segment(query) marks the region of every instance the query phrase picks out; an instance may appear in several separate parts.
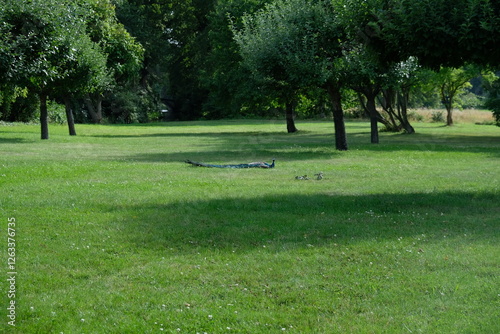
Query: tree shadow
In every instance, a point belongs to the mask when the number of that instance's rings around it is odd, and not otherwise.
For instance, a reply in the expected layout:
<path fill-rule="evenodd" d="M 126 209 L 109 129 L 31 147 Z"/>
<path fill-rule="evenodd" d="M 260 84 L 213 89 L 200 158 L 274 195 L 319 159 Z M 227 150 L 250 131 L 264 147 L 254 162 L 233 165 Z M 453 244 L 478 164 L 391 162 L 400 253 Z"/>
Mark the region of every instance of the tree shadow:
<path fill-rule="evenodd" d="M 251 131 L 245 132 L 233 132 L 224 131 L 220 132 L 192 132 L 194 133 L 186 132 L 158 133 L 127 134 L 106 134 L 92 135 L 89 137 L 104 138 L 157 138 L 188 137 L 197 137 L 201 138 L 208 137 L 215 137 L 240 136 L 284 136 L 291 135 L 284 132 L 280 132 L 276 131 L 268 132 Z"/>
<path fill-rule="evenodd" d="M 152 153 L 144 153 L 131 155 L 121 160 L 125 162 L 136 161 L 150 163 L 183 162 L 188 159 L 193 161 L 218 164 L 236 164 L 249 163 L 255 161 L 264 161 L 271 163 L 272 159 L 276 159 L 276 166 L 278 167 L 280 163 L 287 161 L 302 161 L 312 159 L 330 158 L 341 153 L 327 149 L 323 150 L 317 149 L 313 151 L 299 152 L 282 152 L 270 149 L 250 149 L 246 150 L 238 149 L 221 150 L 180 152 Z"/>
<path fill-rule="evenodd" d="M 0 144 L 4 143 L 7 144 L 13 144 L 24 143 L 29 142 L 26 139 L 22 138 L 1 138 L 0 136 Z"/>
<path fill-rule="evenodd" d="M 200 143 L 213 139 L 210 143 L 222 158 L 217 158 L 217 154 L 199 152 L 200 155 L 188 156 L 174 152 L 169 147 L 165 149 L 165 153 L 142 153 L 130 156 L 130 160 L 150 162 L 177 161 L 186 159 L 199 160 L 213 159 L 215 156 L 217 161 L 233 158 L 238 161 L 269 159 L 274 157 L 278 158 L 276 152 L 280 151 L 284 154 L 281 158 L 290 160 L 303 160 L 310 157 L 315 158 L 330 157 L 335 152 L 333 128 L 331 133 L 318 133 L 306 130 L 291 134 L 281 131 L 253 131 L 250 127 L 248 131 L 227 131 L 215 132 L 207 128 L 208 132 L 201 131 L 191 132 L 187 124 L 172 126 L 173 132 L 157 132 L 122 134 L 100 134 L 91 136 L 98 138 L 122 138 L 133 139 L 152 138 L 165 139 L 165 145 L 169 145 L 169 140 L 176 138 L 181 141 L 183 137 L 195 143 L 198 138 Z M 463 135 L 422 133 L 408 134 L 381 133 L 380 144 L 370 144 L 370 132 L 365 124 L 350 124 L 349 129 L 354 131 L 348 132 L 347 137 L 350 149 L 391 152 L 404 151 L 422 151 L 449 152 L 464 151 L 474 153 L 486 153 L 494 157 L 500 157 L 500 136 Z M 291 153 L 294 149 L 297 153 L 294 159 Z M 304 152 L 308 149 L 311 154 Z M 162 130 L 168 131 L 168 127 Z"/>
<path fill-rule="evenodd" d="M 180 252 L 192 253 L 205 249 L 216 249 L 226 251 L 245 251 L 267 247 L 279 252 L 286 249 L 337 244 L 349 244 L 371 240 L 393 240 L 424 235 L 427 240 L 437 239 L 442 240 L 445 234 L 451 241 L 454 236 L 461 237 L 466 234 L 496 243 L 500 234 L 497 217 L 500 216 L 499 193 L 448 192 L 444 193 L 379 194 L 375 195 L 351 196 L 335 194 L 327 195 L 267 195 L 250 198 L 231 198 L 207 200 L 180 201 L 166 204 L 134 205 L 119 208 L 109 207 L 102 209 L 117 213 L 123 217 L 123 230 L 138 247 L 160 249 L 174 249 Z"/>
<path fill-rule="evenodd" d="M 421 151 L 444 152 L 457 152 L 486 153 L 491 156 L 500 157 L 500 136 L 465 136 L 457 135 L 425 134 L 420 133 L 412 134 L 405 134 L 401 133 L 395 134 L 391 137 L 380 137 L 380 144 L 370 144 L 369 132 L 363 133 L 357 133 L 348 135 L 348 139 L 351 147 L 355 146 L 362 149 L 366 149 L 372 151 L 385 151 L 389 152 L 406 151 Z"/>

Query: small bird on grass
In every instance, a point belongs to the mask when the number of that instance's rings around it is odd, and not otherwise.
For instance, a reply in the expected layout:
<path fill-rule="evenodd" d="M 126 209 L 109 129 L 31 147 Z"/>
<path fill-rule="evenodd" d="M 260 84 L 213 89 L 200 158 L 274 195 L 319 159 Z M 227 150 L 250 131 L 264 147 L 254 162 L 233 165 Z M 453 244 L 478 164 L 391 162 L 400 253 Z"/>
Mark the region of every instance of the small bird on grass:
<path fill-rule="evenodd" d="M 298 180 L 309 180 L 309 177 L 306 175 L 302 175 L 304 176 L 296 176 L 295 179 Z M 316 180 L 322 180 L 323 178 L 323 172 L 318 172 L 320 173 L 314 174 L 316 178 Z"/>

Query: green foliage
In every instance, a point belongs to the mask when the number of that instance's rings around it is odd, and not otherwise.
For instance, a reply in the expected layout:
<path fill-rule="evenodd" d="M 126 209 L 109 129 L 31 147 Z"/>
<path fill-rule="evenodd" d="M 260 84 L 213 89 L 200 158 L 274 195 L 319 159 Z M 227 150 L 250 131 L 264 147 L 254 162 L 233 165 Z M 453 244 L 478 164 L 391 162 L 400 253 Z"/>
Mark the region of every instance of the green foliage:
<path fill-rule="evenodd" d="M 39 102 L 37 96 L 34 94 L 29 94 L 27 89 L 22 89 L 18 87 L 7 86 L 0 90 L 0 120 L 10 122 L 30 122 L 36 120 L 39 116 L 37 111 L 39 107 Z"/>
<path fill-rule="evenodd" d="M 488 94 L 484 103 L 484 106 L 492 111 L 495 117 L 497 125 L 500 126 L 500 78 L 496 77 L 494 78 L 490 78 L 490 81 L 487 83 L 486 88 Z"/>
<path fill-rule="evenodd" d="M 115 85 L 122 86 L 131 82 L 136 82 L 137 75 L 142 64 L 143 49 L 125 30 L 123 26 L 117 22 L 113 6 L 110 1 L 83 0 L 62 2 L 58 1 L 35 1 L 26 3 L 22 2 L 7 1 L 6 9 L 0 13 L 4 22 L 0 27 L 2 35 L 2 45 L 9 45 L 0 49 L 0 66 L 5 71 L 4 82 L 22 87 L 26 87 L 33 93 L 59 98 L 78 97 L 93 93 L 100 94 L 111 89 Z"/>
<path fill-rule="evenodd" d="M 174 99 L 176 118 L 183 119 L 236 117 L 264 112 L 278 99 L 280 106 L 292 98 L 316 100 L 314 89 L 328 80 L 357 83 L 383 81 L 382 87 L 401 85 L 420 78 L 395 75 L 394 70 L 409 59 L 418 59 L 420 65 L 436 69 L 449 66 L 459 68 L 466 62 L 498 66 L 500 43 L 500 6 L 493 0 L 451 0 L 423 1 L 401 0 L 324 0 L 320 1 L 300 0 L 285 1 L 245 0 L 66 0 L 28 1 L 2 0 L 0 8 L 0 84 L 5 95 L 13 96 L 5 85 L 29 89 L 34 93 L 46 91 L 53 96 L 79 96 L 91 93 L 98 101 L 103 95 L 119 101 L 122 88 L 145 92 L 150 102 L 159 105 L 161 99 Z M 413 84 L 410 103 L 435 107 L 435 95 L 423 93 L 418 84 Z M 455 104 L 470 107 L 478 104 L 473 95 L 463 96 Z M 3 102 L 3 118 L 17 114 L 23 119 L 18 107 L 7 110 L 11 102 Z M 361 63 L 352 59 L 360 56 L 366 58 L 361 69 L 355 69 Z M 305 114 L 315 113 L 308 107 L 298 113 Z"/>
<path fill-rule="evenodd" d="M 466 90 L 461 94 L 458 95 L 456 99 L 456 106 L 460 109 L 478 109 L 484 106 L 484 102 L 482 97 L 477 95 L 472 92 Z"/>
<path fill-rule="evenodd" d="M 85 2 L 88 11 L 88 15 L 85 22 L 87 32 L 93 42 L 97 43 L 107 56 L 107 66 L 109 71 L 111 71 L 115 81 L 120 85 L 128 84 L 136 82 L 141 68 L 144 54 L 144 49 L 141 44 L 137 42 L 117 19 L 115 11 L 115 7 L 110 0 L 89 0 Z"/>
<path fill-rule="evenodd" d="M 251 70 L 254 75 L 258 80 L 284 94 L 299 89 L 312 86 L 321 86 L 335 75 L 332 71 L 332 61 L 340 55 L 341 51 L 340 46 L 341 30 L 337 25 L 331 8 L 323 1 L 313 3 L 300 0 L 280 1 L 267 5 L 265 9 L 252 16 L 247 15 L 243 19 L 243 29 L 235 32 L 235 38 L 240 48 L 244 66 Z"/>
<path fill-rule="evenodd" d="M 74 97 L 80 97 L 90 93 L 103 92 L 109 89 L 113 86 L 113 70 L 107 67 L 108 55 L 103 51 L 99 45 L 92 41 L 86 34 L 75 36 L 69 36 L 66 46 L 70 59 L 63 67 L 64 76 L 54 81 L 53 95 L 57 97 L 63 97 L 68 94 Z"/>
<path fill-rule="evenodd" d="M 243 15 L 253 13 L 262 7 L 268 1 L 260 0 L 243 0 L 239 1 L 223 0 L 216 3 L 213 11 L 207 15 L 208 24 L 207 33 L 209 48 L 203 60 L 205 64 L 200 72 L 200 83 L 208 92 L 207 100 L 203 104 L 204 118 L 238 117 L 242 115 L 242 109 L 251 109 L 256 110 L 268 107 L 270 102 L 274 97 L 259 88 L 248 69 L 242 66 L 238 46 L 233 37 L 231 26 L 241 27 Z"/>
<path fill-rule="evenodd" d="M 433 79 L 440 92 L 441 100 L 447 111 L 447 125 L 453 125 L 452 110 L 454 108 L 460 107 L 457 100 L 458 96 L 465 94 L 465 89 L 473 87 L 469 81 L 480 74 L 480 68 L 476 65 L 469 65 L 471 64 L 458 68 L 442 67 L 439 71 L 435 73 Z"/>
<path fill-rule="evenodd" d="M 156 103 L 150 99 L 150 96 L 144 92 L 138 91 L 133 91 L 125 89 L 115 91 L 106 101 L 103 107 L 105 111 L 104 115 L 109 122 L 114 123 L 126 124 L 135 123 L 146 123 L 150 121 L 155 121 L 159 119 L 159 112 Z"/>
<path fill-rule="evenodd" d="M 49 118 L 49 122 L 51 123 L 60 124 L 64 124 L 66 121 L 66 115 L 65 106 L 57 103 L 53 101 L 49 101 L 47 104 Z"/>
<path fill-rule="evenodd" d="M 1 63 L 2 69 L 5 74 L 4 79 L 37 92 L 47 89 L 54 80 L 66 76 L 62 68 L 71 58 L 71 54 L 67 54 L 66 42 L 71 36 L 78 35 L 81 26 L 78 20 L 71 20 L 75 18 L 70 6 L 63 6 L 54 0 L 28 2 L 6 1 L 5 10 L 1 12 L 3 22 L 0 33 L 5 47 L 1 49 L 2 54 L 1 59 L 6 60 Z"/>
<path fill-rule="evenodd" d="M 437 69 L 441 66 L 460 67 L 466 62 L 475 62 L 481 64 L 499 65 L 500 55 L 500 6 L 496 0 L 440 0 L 424 1 L 402 0 L 390 0 L 385 7 L 377 7 L 383 10 L 375 12 L 371 23 L 377 28 L 373 30 L 373 40 L 378 42 L 371 45 L 383 54 L 385 59 L 398 60 L 405 59 L 409 56 L 417 56 L 424 65 Z"/>
<path fill-rule="evenodd" d="M 420 81 L 417 85 L 412 91 L 409 101 L 409 108 L 442 108 L 441 98 L 439 92 L 433 84 L 428 81 Z"/>
<path fill-rule="evenodd" d="M 205 57 L 209 53 L 208 22 L 208 15 L 212 12 L 215 1 L 188 0 L 154 1 L 130 0 L 119 5 L 118 13 L 125 25 L 130 31 L 146 48 L 145 59 L 141 75 L 141 84 L 143 89 L 152 88 L 154 92 L 164 98 L 168 96 L 175 100 L 175 114 L 178 119 L 195 119 L 201 117 L 203 113 L 203 104 L 207 101 L 208 90 L 201 84 L 204 69 Z"/>

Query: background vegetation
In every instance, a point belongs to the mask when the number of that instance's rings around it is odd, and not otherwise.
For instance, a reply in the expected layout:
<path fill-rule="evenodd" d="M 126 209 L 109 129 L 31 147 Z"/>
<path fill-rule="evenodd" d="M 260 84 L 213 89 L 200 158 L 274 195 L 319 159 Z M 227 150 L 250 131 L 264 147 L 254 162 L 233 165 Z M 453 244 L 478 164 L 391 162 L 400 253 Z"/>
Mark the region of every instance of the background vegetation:
<path fill-rule="evenodd" d="M 498 113 L 498 79 L 493 73 L 498 70 L 500 11 L 497 2 L 488 0 L 420 2 L 402 0 L 380 1 L 322 0 L 309 5 L 309 0 L 272 1 L 266 0 L 153 0 L 98 0 L 32 1 L 0 0 L 0 7 L 0 121 L 41 121 L 42 126 L 53 109 L 45 110 L 46 99 L 66 106 L 68 121 L 126 123 L 156 121 L 160 119 L 183 120 L 274 116 L 289 113 L 302 118 L 328 116 L 333 112 L 326 86 L 342 90 L 342 109 L 358 109 L 357 114 L 370 117 L 390 130 L 413 132 L 405 113 L 406 108 L 447 108 L 448 123 L 452 124 L 451 111 L 458 108 L 488 108 Z M 270 27 L 273 38 L 258 35 Z M 273 23 L 284 29 L 272 28 Z"/>

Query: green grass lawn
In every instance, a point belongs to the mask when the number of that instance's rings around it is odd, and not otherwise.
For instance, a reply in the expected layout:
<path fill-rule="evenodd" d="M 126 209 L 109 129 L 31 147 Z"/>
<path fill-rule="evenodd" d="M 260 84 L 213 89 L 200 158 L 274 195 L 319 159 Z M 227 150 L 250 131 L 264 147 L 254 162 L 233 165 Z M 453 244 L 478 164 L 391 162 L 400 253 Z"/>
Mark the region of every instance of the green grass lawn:
<path fill-rule="evenodd" d="M 468 124 L 445 127 L 439 124 L 416 123 L 416 135 L 381 133 L 381 145 L 369 145 L 369 123 L 347 123 L 349 151 L 341 152 L 334 150 L 333 122 L 298 122 L 299 133 L 287 134 L 281 121 L 208 121 L 118 126 L 77 125 L 78 137 L 69 137 L 65 126 L 51 126 L 50 141 L 40 141 L 38 125 L 0 126 L 0 216 L 3 245 L 0 331 L 16 333 L 443 333 L 500 333 L 500 176 L 500 127 Z M 7 260 L 7 226 L 10 218 L 15 218 L 16 266 L 16 327 L 8 325 L 9 288 Z M 273 157 L 277 159 L 275 169 L 213 169 L 187 166 L 183 159 L 214 163 L 270 162 Z M 314 180 L 314 173 L 324 172 L 324 180 Z M 310 180 L 294 179 L 307 174 Z"/>

